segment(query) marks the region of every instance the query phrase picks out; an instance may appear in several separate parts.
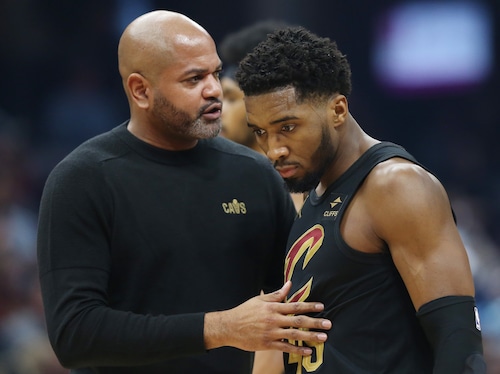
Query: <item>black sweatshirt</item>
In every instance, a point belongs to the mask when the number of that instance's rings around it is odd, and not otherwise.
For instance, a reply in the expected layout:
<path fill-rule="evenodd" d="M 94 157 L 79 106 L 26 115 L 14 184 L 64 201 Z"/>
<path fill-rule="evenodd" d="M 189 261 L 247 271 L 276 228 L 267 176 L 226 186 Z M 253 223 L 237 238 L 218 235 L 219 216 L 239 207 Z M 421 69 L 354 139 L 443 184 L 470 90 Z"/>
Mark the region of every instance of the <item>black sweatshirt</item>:
<path fill-rule="evenodd" d="M 253 354 L 227 347 L 205 352 L 203 336 L 204 316 L 206 312 L 231 308 L 258 294 L 261 289 L 268 291 L 280 288 L 283 281 L 283 264 L 287 236 L 295 214 L 293 204 L 280 176 L 264 156 L 220 137 L 201 141 L 191 150 L 175 152 L 155 148 L 139 140 L 129 133 L 125 123 L 108 132 L 85 142 L 54 168 L 46 182 L 40 208 L 38 243 L 38 264 L 49 337 L 59 359 L 64 366 L 73 368 L 72 373 L 251 373 Z"/>

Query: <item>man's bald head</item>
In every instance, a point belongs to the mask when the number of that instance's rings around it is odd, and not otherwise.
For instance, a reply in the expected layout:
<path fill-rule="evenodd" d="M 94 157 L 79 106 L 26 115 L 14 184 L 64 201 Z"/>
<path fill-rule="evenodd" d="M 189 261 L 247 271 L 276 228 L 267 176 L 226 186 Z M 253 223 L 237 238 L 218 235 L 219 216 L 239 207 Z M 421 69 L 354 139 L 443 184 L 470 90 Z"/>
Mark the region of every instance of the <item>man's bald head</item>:
<path fill-rule="evenodd" d="M 176 58 L 175 48 L 180 45 L 187 45 L 199 42 L 200 38 L 213 40 L 207 31 L 191 19 L 179 13 L 163 10 L 157 10 L 142 15 L 130 23 L 124 31 L 120 39 L 118 49 L 118 61 L 120 73 L 124 82 L 130 74 L 136 72 L 144 74 L 154 79 L 159 72 Z"/>

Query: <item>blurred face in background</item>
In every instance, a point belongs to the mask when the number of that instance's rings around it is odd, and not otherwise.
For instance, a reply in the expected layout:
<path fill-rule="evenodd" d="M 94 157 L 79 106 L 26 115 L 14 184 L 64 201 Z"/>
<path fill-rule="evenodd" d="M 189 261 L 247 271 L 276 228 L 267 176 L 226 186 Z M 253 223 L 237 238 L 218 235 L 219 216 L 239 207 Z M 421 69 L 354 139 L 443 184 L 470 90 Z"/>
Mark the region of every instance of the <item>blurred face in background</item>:
<path fill-rule="evenodd" d="M 252 130 L 247 126 L 246 109 L 245 111 L 244 95 L 236 81 L 229 77 L 222 77 L 221 82 L 223 93 L 223 105 L 221 118 L 222 120 L 222 129 L 220 135 L 226 138 L 254 149 L 260 150 L 256 144 L 256 140 Z"/>

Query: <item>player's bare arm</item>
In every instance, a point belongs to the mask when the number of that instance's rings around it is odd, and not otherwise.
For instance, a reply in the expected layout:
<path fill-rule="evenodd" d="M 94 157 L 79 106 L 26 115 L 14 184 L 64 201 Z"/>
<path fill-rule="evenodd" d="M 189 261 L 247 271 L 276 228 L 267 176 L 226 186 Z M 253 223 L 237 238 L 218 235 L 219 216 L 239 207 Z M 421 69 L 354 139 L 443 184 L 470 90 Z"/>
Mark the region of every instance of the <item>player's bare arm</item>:
<path fill-rule="evenodd" d="M 466 252 L 453 217 L 449 199 L 441 183 L 433 176 L 421 167 L 411 163 L 394 159 L 378 165 L 367 179 L 369 194 L 369 207 L 375 233 L 388 245 L 395 264 L 403 279 L 416 309 L 428 302 L 446 296 L 474 296 L 474 290 L 472 276 Z"/>
<path fill-rule="evenodd" d="M 282 374 L 284 371 L 283 357 L 283 353 L 279 351 L 273 350 L 268 350 L 264 351 L 259 351 L 255 352 L 254 364 L 253 365 L 252 374 Z"/>

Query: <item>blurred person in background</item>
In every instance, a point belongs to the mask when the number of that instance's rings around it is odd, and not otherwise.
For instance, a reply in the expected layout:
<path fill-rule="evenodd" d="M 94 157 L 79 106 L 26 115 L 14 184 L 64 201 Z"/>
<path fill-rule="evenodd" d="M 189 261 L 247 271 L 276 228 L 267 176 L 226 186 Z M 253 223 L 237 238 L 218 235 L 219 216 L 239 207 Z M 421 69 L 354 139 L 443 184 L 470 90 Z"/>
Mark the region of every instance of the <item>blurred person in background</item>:
<path fill-rule="evenodd" d="M 36 242 L 37 220 L 36 213 L 31 207 L 31 189 L 29 140 L 24 130 L 24 122 L 0 111 L 0 374 L 55 374 L 68 372 L 58 362 L 50 346 L 47 336 L 41 301 L 40 291 L 36 268 Z"/>
<path fill-rule="evenodd" d="M 484 351 L 489 373 L 500 373 L 500 253 L 500 249 L 486 230 L 488 216 L 481 200 L 463 192 L 451 190 L 450 194 L 457 218 L 457 224 L 469 256 L 476 289 L 476 301 L 481 312 L 481 321 Z"/>
<path fill-rule="evenodd" d="M 220 135 L 233 141 L 244 145 L 260 153 L 263 153 L 257 141 L 254 133 L 252 129 L 248 127 L 247 123 L 244 99 L 244 95 L 235 79 L 234 75 L 239 62 L 260 42 L 266 38 L 268 34 L 272 32 L 289 25 L 285 21 L 266 20 L 252 24 L 232 33 L 229 33 L 221 42 L 219 48 L 219 53 L 224 65 L 221 80 L 223 92 L 222 126 Z M 300 193 L 292 193 L 291 196 L 297 211 L 299 211 L 303 203 L 304 195 Z"/>
<path fill-rule="evenodd" d="M 221 117 L 222 122 L 222 126 L 220 135 L 236 142 L 244 145 L 258 152 L 263 152 L 258 144 L 252 129 L 247 126 L 245 106 L 243 98 L 244 95 L 234 77 L 239 62 L 260 42 L 266 38 L 268 34 L 276 30 L 287 26 L 287 23 L 280 21 L 268 20 L 258 22 L 226 35 L 219 44 L 218 51 L 223 64 L 223 69 L 221 77 L 221 83 L 223 91 L 223 109 Z"/>

